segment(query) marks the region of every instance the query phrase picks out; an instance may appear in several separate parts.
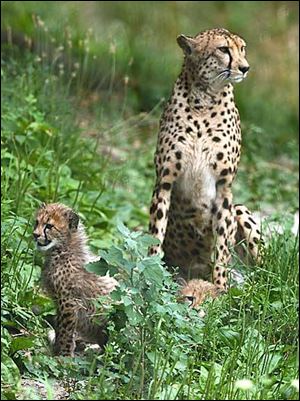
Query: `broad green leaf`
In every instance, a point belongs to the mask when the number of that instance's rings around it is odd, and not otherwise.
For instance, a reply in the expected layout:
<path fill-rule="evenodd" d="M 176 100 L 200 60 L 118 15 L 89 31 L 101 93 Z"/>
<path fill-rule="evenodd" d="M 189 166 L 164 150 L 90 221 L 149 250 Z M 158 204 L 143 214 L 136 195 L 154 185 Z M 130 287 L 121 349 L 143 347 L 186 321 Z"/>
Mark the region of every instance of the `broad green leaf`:
<path fill-rule="evenodd" d="M 272 353 L 263 357 L 263 361 L 262 366 L 266 366 L 266 374 L 268 374 L 270 375 L 278 366 L 281 360 L 283 361 L 283 366 L 284 364 L 284 356 L 278 353 Z"/>
<path fill-rule="evenodd" d="M 234 348 L 233 347 L 235 346 L 236 342 L 240 341 L 240 337 L 241 337 L 240 333 L 234 330 L 228 326 L 224 326 L 219 329 L 219 336 L 224 343 L 230 347 Z"/>
<path fill-rule="evenodd" d="M 152 236 L 147 234 L 146 234 L 142 236 L 139 241 L 143 246 L 148 247 L 152 246 L 153 245 L 159 245 L 160 243 L 160 241 Z"/>
<path fill-rule="evenodd" d="M 128 318 L 130 324 L 134 326 L 138 324 L 143 320 L 143 316 L 142 315 L 139 311 L 134 308 L 133 304 L 128 304 L 130 305 L 125 306 L 125 312 Z"/>
<path fill-rule="evenodd" d="M 34 346 L 34 342 L 35 338 L 33 337 L 13 337 L 11 343 L 11 348 L 12 352 L 15 352 L 19 350 L 22 350 L 30 348 L 33 346 Z"/>
<path fill-rule="evenodd" d="M 12 385 L 16 386 L 19 384 L 20 378 L 20 373 L 18 368 L 14 361 L 8 356 L 4 355 L 6 356 L 1 357 L 1 382 L 5 382 Z"/>
<path fill-rule="evenodd" d="M 109 271 L 112 275 L 117 273 L 118 271 L 118 269 L 114 266 L 107 263 L 104 259 L 99 259 L 101 260 L 97 261 L 85 265 L 85 268 L 90 272 L 92 272 L 100 276 L 104 276 Z"/>
<path fill-rule="evenodd" d="M 107 251 L 101 250 L 99 251 L 99 255 L 109 264 L 110 264 L 117 266 L 122 265 L 125 263 L 125 259 L 123 258 L 123 254 L 122 250 L 118 247 L 114 245 Z"/>
<path fill-rule="evenodd" d="M 130 232 L 128 228 L 124 225 L 122 221 L 118 220 L 117 223 L 117 228 L 120 233 L 125 237 L 128 237 L 130 234 Z"/>

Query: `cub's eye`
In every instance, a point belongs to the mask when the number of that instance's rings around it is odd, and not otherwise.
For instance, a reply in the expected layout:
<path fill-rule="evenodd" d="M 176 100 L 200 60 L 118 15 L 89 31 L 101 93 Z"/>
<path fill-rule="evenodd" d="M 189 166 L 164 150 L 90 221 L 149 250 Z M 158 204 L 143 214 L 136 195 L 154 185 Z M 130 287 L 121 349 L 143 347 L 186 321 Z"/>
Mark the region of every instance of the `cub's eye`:
<path fill-rule="evenodd" d="M 221 47 L 217 48 L 222 52 L 224 53 L 228 53 L 229 52 L 229 48 L 226 46 Z"/>
<path fill-rule="evenodd" d="M 242 46 L 241 48 L 241 52 L 244 52 L 246 50 L 246 46 Z"/>
<path fill-rule="evenodd" d="M 50 229 L 54 227 L 52 226 L 54 225 L 47 223 L 45 226 L 46 229 Z"/>
<path fill-rule="evenodd" d="M 188 301 L 192 304 L 195 298 L 194 296 L 187 296 L 185 297 L 187 301 Z"/>

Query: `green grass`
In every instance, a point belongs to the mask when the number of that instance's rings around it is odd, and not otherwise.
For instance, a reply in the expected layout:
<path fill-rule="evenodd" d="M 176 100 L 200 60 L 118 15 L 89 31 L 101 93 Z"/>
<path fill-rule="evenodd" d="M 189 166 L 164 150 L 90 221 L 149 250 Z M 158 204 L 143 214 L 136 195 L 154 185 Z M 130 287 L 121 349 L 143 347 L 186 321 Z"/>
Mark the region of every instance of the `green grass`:
<path fill-rule="evenodd" d="M 61 5 L 41 2 L 4 2 L 5 24 L 13 26 L 13 32 L 27 32 L 39 45 L 38 54 L 7 49 L 2 55 L 1 217 L 2 361 L 2 399 L 15 399 L 18 390 L 32 400 L 39 397 L 21 386 L 21 377 L 48 383 L 50 400 L 54 382 L 64 383 L 73 399 L 298 399 L 298 393 L 292 383 L 298 376 L 298 323 L 297 319 L 298 279 L 298 241 L 290 233 L 294 213 L 297 207 L 298 155 L 296 144 L 297 120 L 295 82 L 295 62 L 283 44 L 287 37 L 293 49 L 294 29 L 297 24 L 293 3 L 238 2 L 203 2 L 191 6 L 191 2 L 159 2 L 155 10 L 149 1 L 133 13 L 131 3 L 93 2 L 87 8 L 89 19 L 78 13 L 80 4 Z M 150 238 L 138 233 L 147 230 L 148 212 L 154 179 L 153 157 L 159 117 L 162 109 L 162 98 L 168 95 L 181 63 L 174 39 L 179 32 L 193 33 L 210 25 L 229 25 L 250 41 L 253 75 L 236 90 L 243 126 L 243 155 L 234 188 L 236 202 L 246 202 L 248 208 L 268 213 L 270 221 L 282 223 L 284 233 L 272 235 L 268 242 L 266 254 L 261 266 L 249 267 L 237 262 L 237 269 L 244 273 L 246 281 L 242 288 L 232 288 L 228 294 L 204 305 L 206 316 L 202 319 L 176 300 L 177 287 L 158 258 L 147 258 L 146 251 Z M 56 312 L 52 303 L 38 288 L 42 258 L 36 253 L 32 239 L 33 213 L 42 201 L 60 201 L 76 208 L 85 224 L 94 249 L 108 263 L 89 267 L 102 272 L 106 269 L 123 275 L 122 285 L 105 311 L 109 318 L 110 341 L 102 355 L 91 351 L 73 360 L 52 357 L 47 341 L 48 317 Z M 40 23 L 32 24 L 31 12 L 38 11 L 47 26 Z M 58 19 L 70 25 L 70 33 L 58 29 Z M 140 24 L 148 25 L 154 23 L 154 33 L 147 30 L 140 33 Z M 64 43 L 64 49 L 53 53 L 51 35 L 56 39 L 55 48 Z M 248 389 L 240 389 L 242 378 L 252 381 Z M 95 29 L 95 35 L 87 32 L 87 20 Z M 285 74 L 281 69 L 289 63 L 291 73 Z M 72 46 L 67 46 L 67 35 L 72 35 Z M 252 24 L 262 33 L 257 39 Z M 283 99 L 288 100 L 283 107 L 278 108 Z M 278 93 L 273 91 L 275 76 Z M 272 22 L 265 24 L 266 14 Z M 274 37 L 278 48 L 274 53 Z M 102 33 L 106 41 L 98 39 Z"/>
<path fill-rule="evenodd" d="M 297 2 L 250 2 L 245 1 L 177 2 L 156 2 L 154 7 L 152 2 L 145 1 L 137 6 L 134 2 L 90 2 L 88 6 L 79 1 L 70 4 L 59 2 L 44 3 L 31 1 L 25 2 L 12 1 L 2 3 L 2 28 L 12 27 L 12 32 L 24 32 L 32 39 L 38 38 L 42 43 L 39 47 L 40 53 L 64 46 L 66 59 L 70 53 L 70 38 L 75 39 L 72 51 L 77 53 L 81 67 L 89 74 L 89 79 L 85 83 L 95 88 L 115 90 L 119 93 L 124 90 L 124 76 L 129 77 L 127 103 L 136 110 L 147 111 L 155 106 L 161 98 L 169 95 L 171 87 L 180 69 L 182 54 L 176 42 L 176 36 L 180 33 L 193 35 L 202 30 L 214 27 L 222 26 L 239 33 L 246 39 L 248 46 L 247 51 L 251 69 L 247 79 L 236 93 L 243 122 L 256 125 L 265 131 L 264 137 L 269 141 L 262 141 L 260 149 L 269 159 L 279 154 L 289 141 L 297 142 L 298 108 L 298 61 L 296 56 L 298 43 L 297 35 L 299 6 Z M 32 14 L 38 14 L 41 18 L 32 23 Z M 115 64 L 114 83 L 111 72 Z M 65 26 L 63 34 L 60 26 Z M 84 53 L 89 48 L 89 54 Z"/>

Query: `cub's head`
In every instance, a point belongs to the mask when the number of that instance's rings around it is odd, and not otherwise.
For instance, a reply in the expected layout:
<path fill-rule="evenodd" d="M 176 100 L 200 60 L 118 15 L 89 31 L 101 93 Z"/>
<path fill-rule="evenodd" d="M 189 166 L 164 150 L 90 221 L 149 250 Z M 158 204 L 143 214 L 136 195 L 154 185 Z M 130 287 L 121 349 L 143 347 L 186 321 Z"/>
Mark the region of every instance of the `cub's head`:
<path fill-rule="evenodd" d="M 200 33 L 193 37 L 182 35 L 177 36 L 177 42 L 184 52 L 187 61 L 192 68 L 194 74 L 193 78 L 204 86 L 209 85 L 223 86 L 229 83 L 241 82 L 247 75 L 249 69 L 249 65 L 246 59 L 246 44 L 244 40 L 238 36 L 224 29 L 212 29 Z"/>
<path fill-rule="evenodd" d="M 190 307 L 198 310 L 202 303 L 208 298 L 216 298 L 220 294 L 217 288 L 214 284 L 210 283 L 210 282 L 199 279 L 193 279 L 187 282 L 181 278 L 179 284 L 181 285 L 180 296 L 183 301 L 187 302 Z"/>
<path fill-rule="evenodd" d="M 36 214 L 36 219 L 33 234 L 35 242 L 36 240 L 37 248 L 41 251 L 47 251 L 55 247 L 63 245 L 67 243 L 73 233 L 77 230 L 79 222 L 79 217 L 73 210 L 62 204 L 56 203 L 51 204 L 42 204 Z"/>

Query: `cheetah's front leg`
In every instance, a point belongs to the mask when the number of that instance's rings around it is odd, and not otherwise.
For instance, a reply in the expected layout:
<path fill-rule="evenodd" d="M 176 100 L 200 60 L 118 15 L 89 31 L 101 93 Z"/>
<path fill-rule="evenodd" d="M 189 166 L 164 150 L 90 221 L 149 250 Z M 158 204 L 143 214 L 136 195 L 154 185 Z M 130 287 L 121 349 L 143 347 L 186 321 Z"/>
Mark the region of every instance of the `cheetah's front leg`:
<path fill-rule="evenodd" d="M 161 180 L 157 182 L 153 195 L 150 210 L 150 220 L 149 229 L 151 234 L 156 238 L 160 240 L 160 244 L 151 247 L 149 251 L 150 255 L 162 253 L 162 244 L 164 240 L 165 235 L 168 221 L 168 213 L 170 206 L 171 195 L 172 185 L 172 181 L 168 180 Z"/>
<path fill-rule="evenodd" d="M 152 246 L 149 251 L 150 255 L 162 253 L 162 247 L 166 232 L 168 221 L 168 213 L 170 208 L 172 188 L 174 184 L 184 172 L 186 167 L 185 146 L 181 141 L 176 147 L 174 144 L 167 150 L 162 147 L 157 149 L 155 158 L 156 170 L 156 183 L 152 198 L 150 210 L 150 219 L 149 230 L 151 234 L 160 241 L 160 245 Z M 168 136 L 164 137 L 163 133 L 159 142 L 164 138 L 168 140 Z"/>
<path fill-rule="evenodd" d="M 58 307 L 57 324 L 56 331 L 56 335 L 54 347 L 54 355 L 72 356 L 73 358 L 76 344 L 75 337 L 76 339 L 76 329 L 78 317 L 78 308 L 77 304 L 75 300 L 64 299 L 60 301 Z"/>
<path fill-rule="evenodd" d="M 218 193 L 216 201 L 212 208 L 213 218 L 213 230 L 215 234 L 216 242 L 213 275 L 213 283 L 221 290 L 227 290 L 227 266 L 231 257 L 229 249 L 230 246 L 234 245 L 235 241 L 235 236 L 237 229 L 237 223 L 235 219 L 235 211 L 232 202 L 232 195 L 229 189 L 224 189 L 223 191 Z"/>
<path fill-rule="evenodd" d="M 261 237 L 260 227 L 259 227 L 258 223 L 254 220 L 253 216 L 246 206 L 239 204 L 234 205 L 237 224 L 238 225 L 237 234 L 237 243 L 243 240 L 246 242 L 246 246 L 254 261 L 260 261 L 261 252 L 260 245 L 263 247 L 263 241 Z"/>

